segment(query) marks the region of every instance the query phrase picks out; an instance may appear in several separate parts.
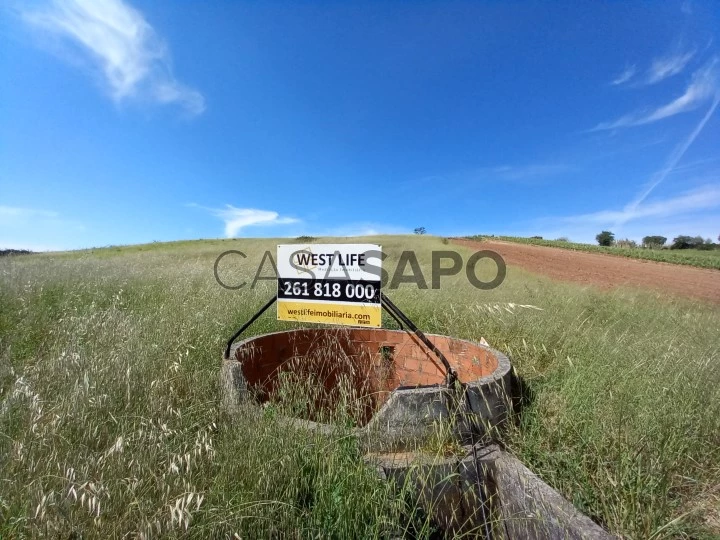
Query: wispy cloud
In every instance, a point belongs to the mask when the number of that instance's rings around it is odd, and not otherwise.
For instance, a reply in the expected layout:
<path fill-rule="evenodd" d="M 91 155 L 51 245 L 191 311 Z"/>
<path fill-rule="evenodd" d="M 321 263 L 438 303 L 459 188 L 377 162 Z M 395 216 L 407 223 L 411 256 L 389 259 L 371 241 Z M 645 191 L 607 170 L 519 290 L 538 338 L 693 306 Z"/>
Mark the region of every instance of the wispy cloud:
<path fill-rule="evenodd" d="M 113 99 L 118 102 L 130 98 L 143 99 L 163 104 L 173 103 L 181 106 L 189 113 L 195 115 L 202 113 L 205 107 L 204 98 L 199 92 L 184 85 L 175 79 L 172 73 L 169 49 L 140 12 L 121 0 L 54 0 L 44 9 L 23 12 L 24 19 L 35 27 L 68 40 L 80 47 L 100 69 Z"/>
<path fill-rule="evenodd" d="M 408 234 L 412 232 L 411 228 L 388 224 L 380 223 L 370 223 L 363 222 L 359 223 L 350 223 L 328 228 L 318 228 L 315 230 L 311 229 L 307 234 L 319 237 L 345 237 L 386 235 L 399 234 Z"/>
<path fill-rule="evenodd" d="M 58 250 L 63 245 L 67 245 L 67 238 L 75 238 L 82 234 L 85 229 L 82 223 L 64 218 L 60 213 L 54 211 L 34 208 L 0 205 L 0 249 L 12 248 L 17 249 L 30 249 L 34 251 Z"/>
<path fill-rule="evenodd" d="M 596 234 L 603 230 L 609 230 L 615 233 L 616 238 L 626 237 L 640 240 L 643 236 L 656 234 L 672 238 L 681 234 L 698 235 L 715 238 L 717 234 L 717 225 L 720 218 L 720 183 L 710 183 L 699 188 L 668 197 L 646 202 L 634 207 L 614 208 L 576 215 L 557 217 L 547 217 L 532 221 L 505 233 L 520 236 L 541 235 L 546 238 L 568 237 L 574 241 L 594 243 Z"/>
<path fill-rule="evenodd" d="M 701 188 L 678 195 L 667 199 L 646 203 L 647 199 L 660 184 L 673 172 L 679 170 L 678 165 L 686 153 L 701 133 L 720 103 L 720 93 L 716 88 L 713 101 L 703 117 L 696 125 L 690 134 L 676 146 L 666 159 L 665 164 L 650 177 L 650 181 L 645 185 L 635 198 L 621 209 L 613 209 L 554 219 L 556 223 L 588 238 L 588 231 L 594 227 L 607 227 L 617 233 L 621 230 L 626 232 L 625 225 L 633 221 L 641 223 L 645 228 L 647 234 L 657 234 L 661 229 L 665 232 L 673 230 L 677 233 L 682 226 L 682 235 L 694 227 L 702 227 L 702 233 L 707 234 L 710 229 L 709 222 L 717 223 L 717 216 L 701 215 L 709 210 L 715 211 L 720 205 L 720 185 L 715 180 Z M 684 220 L 671 225 L 666 218 L 684 216 Z"/>
<path fill-rule="evenodd" d="M 58 218 L 58 213 L 57 212 L 20 207 L 15 207 L 0 205 L 0 223 L 5 224 L 12 222 L 22 221 L 40 218 Z"/>
<path fill-rule="evenodd" d="M 700 69 L 695 72 L 690 83 L 685 90 L 683 94 L 667 104 L 650 111 L 640 111 L 628 114 L 614 121 L 600 123 L 589 131 L 599 131 L 648 124 L 686 112 L 693 110 L 710 100 L 716 99 L 720 92 L 719 58 L 715 57 Z"/>
<path fill-rule="evenodd" d="M 247 208 L 238 208 L 227 204 L 225 208 L 217 209 L 204 207 L 193 203 L 186 206 L 200 208 L 210 212 L 214 216 L 220 218 L 225 224 L 225 236 L 229 238 L 236 237 L 244 229 L 248 227 L 259 226 L 269 226 L 284 225 L 300 223 L 300 219 L 280 216 L 278 212 L 272 211 Z"/>
<path fill-rule="evenodd" d="M 570 171 L 572 168 L 564 164 L 542 164 L 510 165 L 502 165 L 483 169 L 484 172 L 488 172 L 506 180 L 524 180 L 550 176 L 561 174 Z"/>
<path fill-rule="evenodd" d="M 611 81 L 611 85 L 619 85 L 623 84 L 627 82 L 636 74 L 637 70 L 636 65 L 630 65 L 632 66 L 627 66 L 623 72 L 619 74 L 616 78 Z"/>
<path fill-rule="evenodd" d="M 10 241 L 0 238 L 0 249 L 28 250 L 34 252 L 62 251 L 64 249 L 55 245 L 43 244 L 38 244 L 30 242 L 20 242 Z"/>
<path fill-rule="evenodd" d="M 623 85 L 638 86 L 653 85 L 681 73 L 695 56 L 697 51 L 684 49 L 677 47 L 673 51 L 663 56 L 658 57 L 652 60 L 651 64 L 647 71 L 641 74 L 637 68 L 636 64 L 626 66 L 624 70 L 613 79 L 610 84 L 616 86 Z"/>
<path fill-rule="evenodd" d="M 706 113 L 687 138 L 675 147 L 668 157 L 664 166 L 653 174 L 650 180 L 643 190 L 639 193 L 637 197 L 626 206 L 626 211 L 632 212 L 635 209 L 654 191 L 677 166 L 689 148 L 701 133 L 709 119 L 711 118 L 720 102 L 720 94 L 718 94 Z M 618 221 L 616 225 L 622 225 L 624 221 Z"/>
<path fill-rule="evenodd" d="M 655 84 L 682 72 L 690 61 L 695 55 L 695 50 L 684 52 L 677 51 L 667 56 L 654 59 L 648 71 L 645 84 Z"/>
<path fill-rule="evenodd" d="M 562 163 L 541 162 L 537 163 L 506 164 L 486 166 L 440 175 L 432 175 L 424 177 L 407 184 L 410 188 L 415 189 L 418 183 L 424 184 L 435 183 L 451 184 L 464 189 L 471 183 L 490 180 L 495 181 L 528 181 L 541 180 L 545 178 L 562 174 L 572 171 L 575 167 Z"/>
<path fill-rule="evenodd" d="M 618 224 L 624 224 L 631 221 L 654 217 L 667 217 L 716 208 L 720 207 L 720 185 L 708 185 L 692 191 L 686 192 L 674 197 L 649 203 L 630 205 L 618 210 L 606 210 L 585 214 L 560 218 L 563 223 L 574 225 L 588 225 L 618 227 Z"/>

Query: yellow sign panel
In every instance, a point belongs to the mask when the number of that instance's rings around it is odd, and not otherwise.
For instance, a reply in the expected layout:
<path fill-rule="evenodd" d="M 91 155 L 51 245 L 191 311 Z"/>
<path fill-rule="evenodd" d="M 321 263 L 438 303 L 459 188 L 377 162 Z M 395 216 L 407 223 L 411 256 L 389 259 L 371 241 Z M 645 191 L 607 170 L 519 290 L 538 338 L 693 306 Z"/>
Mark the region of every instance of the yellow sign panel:
<path fill-rule="evenodd" d="M 281 300 L 278 304 L 278 319 L 287 321 L 308 322 L 343 325 L 375 327 L 381 327 L 381 309 L 380 305 L 365 306 L 357 304 L 347 304 L 306 302 Z"/>
<path fill-rule="evenodd" d="M 277 269 L 278 273 L 277 312 L 279 320 L 354 326 L 381 327 L 381 247 L 373 244 L 321 244 L 299 245 L 278 245 Z"/>

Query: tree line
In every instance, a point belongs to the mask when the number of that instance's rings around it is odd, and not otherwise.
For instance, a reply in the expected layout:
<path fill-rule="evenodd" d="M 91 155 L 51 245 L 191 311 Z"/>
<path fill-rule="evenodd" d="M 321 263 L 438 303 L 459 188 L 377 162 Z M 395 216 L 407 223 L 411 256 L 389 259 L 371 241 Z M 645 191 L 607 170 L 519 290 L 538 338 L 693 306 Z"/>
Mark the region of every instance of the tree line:
<path fill-rule="evenodd" d="M 674 238 L 670 246 L 666 246 L 667 238 L 659 235 L 644 236 L 640 247 L 655 249 L 661 249 L 669 247 L 669 249 L 693 249 L 710 250 L 720 248 L 720 234 L 718 237 L 718 244 L 714 243 L 710 238 L 704 239 L 700 236 L 695 236 L 681 235 Z M 596 240 L 600 246 L 639 247 L 635 241 L 626 239 L 620 240 L 615 239 L 614 233 L 607 231 L 603 231 L 596 236 Z"/>

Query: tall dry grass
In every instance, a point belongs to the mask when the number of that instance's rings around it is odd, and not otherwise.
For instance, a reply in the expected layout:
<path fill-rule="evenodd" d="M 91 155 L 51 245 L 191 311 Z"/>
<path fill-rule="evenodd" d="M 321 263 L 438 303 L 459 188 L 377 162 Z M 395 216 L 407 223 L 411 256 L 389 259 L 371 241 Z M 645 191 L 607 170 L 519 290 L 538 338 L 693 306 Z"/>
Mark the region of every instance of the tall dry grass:
<path fill-rule="evenodd" d="M 342 421 L 332 436 L 291 431 L 270 410 L 249 409 L 232 421 L 220 411 L 217 378 L 224 341 L 273 293 L 273 283 L 264 280 L 255 290 L 228 291 L 215 284 L 211 266 L 222 249 L 242 249 L 249 257 L 243 265 L 224 269 L 227 278 L 251 281 L 265 249 L 275 249 L 271 240 L 184 243 L 0 259 L 0 537 L 118 536 L 153 537 L 194 536 L 390 537 L 410 532 L 429 537 L 433 528 L 409 490 L 384 483 L 365 466 Z M 720 531 L 719 499 L 720 471 L 720 314 L 715 306 L 629 290 L 604 292 L 546 281 L 510 267 L 507 281 L 495 291 L 479 291 L 468 285 L 462 275 L 443 279 L 443 289 L 419 291 L 408 285 L 387 293 L 426 331 L 477 340 L 481 337 L 508 353 L 534 396 L 518 427 L 507 433 L 504 442 L 542 477 L 609 530 L 629 538 L 708 537 Z M 389 269 L 404 248 L 417 250 L 429 284 L 430 249 L 448 249 L 438 238 L 375 238 L 390 252 Z M 288 327 L 268 315 L 250 329 L 256 334 Z"/>

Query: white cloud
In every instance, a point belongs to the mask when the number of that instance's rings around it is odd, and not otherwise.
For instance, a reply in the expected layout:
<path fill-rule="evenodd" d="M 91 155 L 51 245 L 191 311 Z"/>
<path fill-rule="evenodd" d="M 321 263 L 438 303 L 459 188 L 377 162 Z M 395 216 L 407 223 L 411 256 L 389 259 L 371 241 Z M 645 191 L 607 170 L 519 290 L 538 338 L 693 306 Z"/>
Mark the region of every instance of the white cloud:
<path fill-rule="evenodd" d="M 120 0 L 54 0 L 46 9 L 24 12 L 24 19 L 36 27 L 69 40 L 86 52 L 100 68 L 113 99 L 119 101 L 130 98 L 145 99 L 163 104 L 172 103 L 178 104 L 191 114 L 201 114 L 205 108 L 204 99 L 199 92 L 180 83 L 172 76 L 169 50 L 140 12 Z"/>
<path fill-rule="evenodd" d="M 225 233 L 226 237 L 231 238 L 236 237 L 245 227 L 286 225 L 300 223 L 299 219 L 287 217 L 281 217 L 278 213 L 274 211 L 245 208 L 237 208 L 231 205 L 227 205 L 223 209 L 208 208 L 193 203 L 186 206 L 201 208 L 208 211 L 225 222 Z"/>
<path fill-rule="evenodd" d="M 614 79 L 611 82 L 612 85 L 619 85 L 628 82 L 635 74 L 637 70 L 635 65 L 625 67 L 625 70 Z"/>
<path fill-rule="evenodd" d="M 699 70 L 695 72 L 690 83 L 682 95 L 670 102 L 651 111 L 641 111 L 628 114 L 614 121 L 600 123 L 589 131 L 597 131 L 649 124 L 675 115 L 693 110 L 704 103 L 720 95 L 720 75 L 718 71 L 719 58 L 715 57 Z"/>
<path fill-rule="evenodd" d="M 695 55 L 695 51 L 687 52 L 676 52 L 670 55 L 663 57 L 654 59 L 647 73 L 646 84 L 655 84 L 663 80 L 678 74 L 682 72 L 686 66 Z"/>
<path fill-rule="evenodd" d="M 229 238 L 235 237 L 248 227 L 259 228 L 290 225 L 293 227 L 283 229 L 283 234 L 277 235 L 283 237 L 294 237 L 305 235 L 320 237 L 344 237 L 367 236 L 394 234 L 408 234 L 412 232 L 412 228 L 373 222 L 361 222 L 341 223 L 329 226 L 315 223 L 315 219 L 305 220 L 292 217 L 281 216 L 275 211 L 244 208 L 239 208 L 229 205 L 221 209 L 205 207 L 191 202 L 186 207 L 199 208 L 222 220 L 225 224 L 225 236 Z"/>

